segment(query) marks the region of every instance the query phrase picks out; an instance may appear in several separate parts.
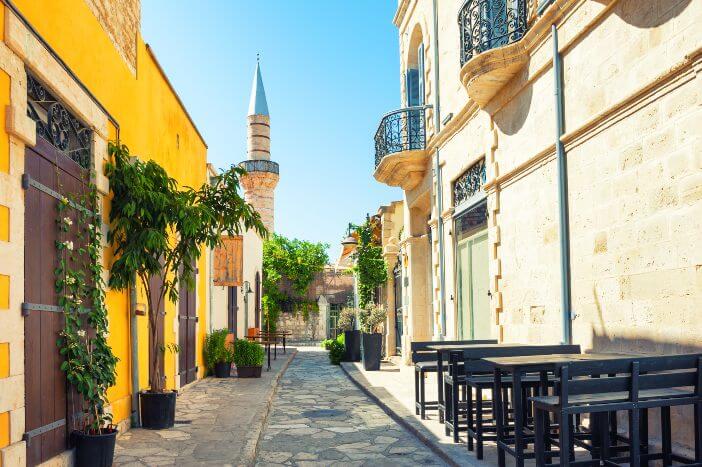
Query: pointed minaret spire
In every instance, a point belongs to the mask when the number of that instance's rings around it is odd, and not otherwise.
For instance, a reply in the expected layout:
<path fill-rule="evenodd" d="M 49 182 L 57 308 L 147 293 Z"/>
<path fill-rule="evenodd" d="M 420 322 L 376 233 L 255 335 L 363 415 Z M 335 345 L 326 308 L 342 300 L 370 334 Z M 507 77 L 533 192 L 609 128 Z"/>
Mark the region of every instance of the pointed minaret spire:
<path fill-rule="evenodd" d="M 240 164 L 248 173 L 241 178 L 245 199 L 260 213 L 264 224 L 270 232 L 274 232 L 274 191 L 279 179 L 279 168 L 276 162 L 271 161 L 270 142 L 270 119 L 265 92 L 261 75 L 259 58 L 257 54 L 257 63 L 253 82 L 247 121 L 247 159 Z"/>
<path fill-rule="evenodd" d="M 260 58 L 257 53 L 257 63 L 255 73 L 253 80 L 248 114 L 249 116 L 254 115 L 263 115 L 268 116 L 269 114 L 265 91 L 260 68 Z"/>

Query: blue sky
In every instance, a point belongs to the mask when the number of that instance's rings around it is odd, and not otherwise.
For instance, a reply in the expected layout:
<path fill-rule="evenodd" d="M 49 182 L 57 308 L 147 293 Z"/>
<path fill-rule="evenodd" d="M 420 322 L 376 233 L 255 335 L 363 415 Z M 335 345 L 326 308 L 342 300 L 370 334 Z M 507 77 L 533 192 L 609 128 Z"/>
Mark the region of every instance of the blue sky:
<path fill-rule="evenodd" d="M 276 191 L 276 231 L 286 236 L 329 243 L 332 262 L 336 259 L 347 222 L 362 220 L 367 212 L 374 213 L 380 205 L 401 198 L 401 190 L 380 184 L 372 178 L 374 155 L 373 137 L 381 114 L 399 107 L 399 67 L 397 31 L 391 21 L 397 4 L 396 0 L 296 0 L 224 1 L 147 0 L 142 2 L 142 31 L 144 40 L 152 46 L 160 62 L 207 142 L 209 160 L 219 169 L 246 158 L 246 114 L 257 53 L 261 53 L 261 65 L 271 118 L 272 159 L 280 164 L 281 179 Z"/>

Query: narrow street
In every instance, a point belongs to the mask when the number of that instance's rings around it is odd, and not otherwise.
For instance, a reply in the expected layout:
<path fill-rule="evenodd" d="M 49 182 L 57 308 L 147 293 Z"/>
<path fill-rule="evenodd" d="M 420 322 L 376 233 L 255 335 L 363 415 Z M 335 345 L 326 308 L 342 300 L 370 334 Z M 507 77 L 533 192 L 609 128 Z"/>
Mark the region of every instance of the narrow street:
<path fill-rule="evenodd" d="M 257 458 L 257 466 L 290 465 L 305 466 L 326 465 L 444 465 L 441 460 L 411 434 L 400 427 L 349 380 L 339 367 L 329 364 L 326 352 L 315 348 L 301 348 L 282 379 L 274 400 L 267 426 L 265 427 Z"/>

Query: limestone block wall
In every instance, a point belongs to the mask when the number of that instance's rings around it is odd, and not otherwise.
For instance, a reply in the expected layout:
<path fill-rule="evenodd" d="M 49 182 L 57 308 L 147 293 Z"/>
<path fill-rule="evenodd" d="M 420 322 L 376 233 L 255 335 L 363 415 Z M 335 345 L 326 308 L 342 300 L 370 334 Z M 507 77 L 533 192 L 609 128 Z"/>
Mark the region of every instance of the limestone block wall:
<path fill-rule="evenodd" d="M 247 118 L 247 154 L 249 159 L 254 160 L 270 160 L 270 118 L 265 115 L 249 115 Z"/>
<path fill-rule="evenodd" d="M 319 312 L 311 312 L 306 321 L 301 312 L 297 313 L 281 313 L 277 323 L 278 329 L 284 329 L 291 332 L 291 336 L 287 338 L 290 341 L 316 341 L 326 339 L 327 333 L 327 311 L 321 307 Z"/>
<path fill-rule="evenodd" d="M 246 201 L 252 205 L 261 215 L 263 223 L 270 232 L 274 232 L 274 211 L 275 207 L 274 198 L 274 189 L 278 182 L 279 178 L 278 174 L 267 172 L 261 172 L 257 171 L 248 173 L 241 178 L 241 183 L 244 190 L 244 196 Z"/>
<path fill-rule="evenodd" d="M 112 41 L 115 47 L 131 70 L 135 74 L 137 55 L 137 38 L 140 30 L 141 8 L 141 0 L 84 0 Z"/>

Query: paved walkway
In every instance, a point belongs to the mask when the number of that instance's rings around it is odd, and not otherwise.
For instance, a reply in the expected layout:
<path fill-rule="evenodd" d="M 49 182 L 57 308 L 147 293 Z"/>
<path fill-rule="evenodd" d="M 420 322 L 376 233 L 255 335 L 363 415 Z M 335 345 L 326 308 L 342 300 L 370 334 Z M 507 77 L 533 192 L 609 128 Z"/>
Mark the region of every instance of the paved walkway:
<path fill-rule="evenodd" d="M 327 353 L 319 349 L 301 348 L 282 379 L 274 400 L 274 404 L 258 450 L 257 466 L 292 465 L 300 466 L 409 465 L 445 465 L 439 458 L 411 434 L 400 427 L 348 379 L 339 367 L 328 364 Z"/>
<path fill-rule="evenodd" d="M 206 378 L 186 387 L 177 400 L 176 423 L 174 428 L 166 430 L 133 429 L 118 438 L 115 454 L 115 465 L 128 467 L 155 466 L 199 466 L 203 465 L 220 466 L 251 465 L 254 460 L 256 445 L 259 439 L 276 385 L 282 371 L 293 356 L 295 349 L 287 348 L 287 355 L 281 355 L 273 362 L 271 371 L 263 371 L 261 378 L 250 378 L 244 379 L 232 378 L 224 379 Z"/>

